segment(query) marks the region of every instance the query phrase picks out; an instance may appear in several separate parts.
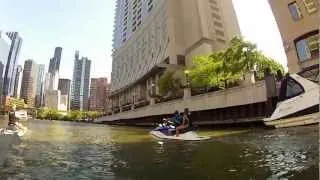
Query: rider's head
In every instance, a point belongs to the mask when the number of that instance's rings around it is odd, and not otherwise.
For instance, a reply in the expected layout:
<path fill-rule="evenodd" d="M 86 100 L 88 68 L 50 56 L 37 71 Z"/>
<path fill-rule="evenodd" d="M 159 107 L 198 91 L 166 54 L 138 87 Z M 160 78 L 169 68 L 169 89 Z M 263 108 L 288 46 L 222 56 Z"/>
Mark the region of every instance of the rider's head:
<path fill-rule="evenodd" d="M 185 108 L 184 110 L 184 114 L 189 114 L 190 112 L 188 108 Z"/>
<path fill-rule="evenodd" d="M 173 113 L 176 115 L 180 114 L 179 113 L 179 111 L 177 110 Z"/>

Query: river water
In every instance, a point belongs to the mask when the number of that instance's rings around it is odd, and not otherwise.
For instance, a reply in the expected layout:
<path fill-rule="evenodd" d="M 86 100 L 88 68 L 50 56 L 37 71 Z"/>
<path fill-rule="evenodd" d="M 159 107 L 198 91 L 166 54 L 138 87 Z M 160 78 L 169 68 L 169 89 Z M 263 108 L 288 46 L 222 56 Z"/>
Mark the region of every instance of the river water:
<path fill-rule="evenodd" d="M 156 140 L 148 134 L 149 129 L 121 127 L 114 127 L 103 125 L 50 121 L 30 120 L 24 124 L 31 130 L 24 137 L 20 138 L 13 136 L 0 136 L 0 179 L 56 179 L 60 180 L 67 179 L 180 179 L 242 179 L 246 180 L 253 179 L 290 179 L 317 180 L 319 175 L 318 166 L 319 151 L 318 146 L 318 126 L 308 126 L 274 130 L 270 130 L 255 128 L 238 130 L 234 129 L 222 130 L 201 130 L 199 134 L 212 136 L 212 140 L 201 142 L 166 141 Z M 6 122 L 1 122 L 0 126 L 4 126 Z"/>

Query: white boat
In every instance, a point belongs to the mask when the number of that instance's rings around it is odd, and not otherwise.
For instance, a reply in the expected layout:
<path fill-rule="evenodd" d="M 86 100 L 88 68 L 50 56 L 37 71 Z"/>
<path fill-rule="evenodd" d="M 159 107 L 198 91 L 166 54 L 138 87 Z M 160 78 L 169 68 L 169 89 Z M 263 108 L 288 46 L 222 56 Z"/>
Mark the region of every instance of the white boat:
<path fill-rule="evenodd" d="M 319 66 L 315 66 L 297 74 L 292 74 L 286 77 L 283 81 L 281 87 L 280 97 L 275 110 L 270 117 L 263 119 L 265 125 L 275 127 L 275 128 L 288 127 L 313 124 L 319 123 L 320 116 L 319 109 L 319 95 L 320 91 L 318 81 L 319 83 Z"/>

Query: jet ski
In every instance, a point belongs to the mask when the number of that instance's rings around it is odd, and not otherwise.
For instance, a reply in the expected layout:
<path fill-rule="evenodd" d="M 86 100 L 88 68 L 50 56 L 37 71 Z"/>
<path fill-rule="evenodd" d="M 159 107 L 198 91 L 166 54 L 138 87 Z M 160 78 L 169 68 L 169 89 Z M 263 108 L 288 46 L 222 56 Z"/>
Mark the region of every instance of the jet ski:
<path fill-rule="evenodd" d="M 24 136 L 24 134 L 28 131 L 25 127 L 25 129 L 11 130 L 7 128 L 1 128 L 0 131 L 0 135 L 16 135 L 20 137 Z"/>
<path fill-rule="evenodd" d="M 289 127 L 302 125 L 306 125 L 319 123 L 320 116 L 319 109 L 319 66 L 317 65 L 296 74 L 287 75 L 281 84 L 279 100 L 277 104 L 276 108 L 270 117 L 263 119 L 265 125 L 277 128 L 285 127 Z"/>
<path fill-rule="evenodd" d="M 194 132 L 194 128 L 188 128 L 184 130 L 177 136 L 175 134 L 176 128 L 173 124 L 172 122 L 168 121 L 166 123 L 158 124 L 160 125 L 150 132 L 151 135 L 157 138 L 164 139 L 180 140 L 189 141 L 196 141 L 207 140 L 211 138 L 207 136 L 200 136 L 196 133 Z"/>

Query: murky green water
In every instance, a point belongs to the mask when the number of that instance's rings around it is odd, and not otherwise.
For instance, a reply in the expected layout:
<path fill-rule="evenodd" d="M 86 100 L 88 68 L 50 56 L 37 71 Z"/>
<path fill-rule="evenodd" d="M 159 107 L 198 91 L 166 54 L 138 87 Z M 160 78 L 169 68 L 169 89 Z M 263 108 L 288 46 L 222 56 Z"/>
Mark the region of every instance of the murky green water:
<path fill-rule="evenodd" d="M 225 130 L 221 131 L 203 131 L 199 133 L 213 136 L 212 140 L 204 142 L 158 141 L 149 136 L 147 129 L 142 129 L 71 123 L 67 122 L 43 121 L 32 120 L 25 124 L 32 131 L 21 138 L 10 136 L 0 136 L 0 179 L 114 179 L 218 179 L 287 179 L 300 179 L 307 180 L 318 179 L 318 126 L 310 126 L 276 130 L 255 129 L 240 131 Z M 1 126 L 5 125 L 3 121 Z"/>

